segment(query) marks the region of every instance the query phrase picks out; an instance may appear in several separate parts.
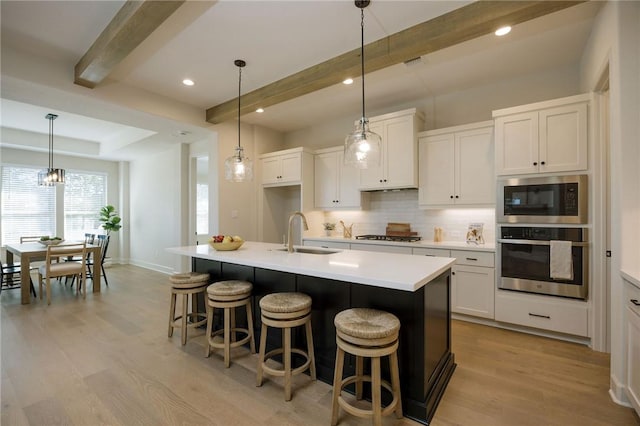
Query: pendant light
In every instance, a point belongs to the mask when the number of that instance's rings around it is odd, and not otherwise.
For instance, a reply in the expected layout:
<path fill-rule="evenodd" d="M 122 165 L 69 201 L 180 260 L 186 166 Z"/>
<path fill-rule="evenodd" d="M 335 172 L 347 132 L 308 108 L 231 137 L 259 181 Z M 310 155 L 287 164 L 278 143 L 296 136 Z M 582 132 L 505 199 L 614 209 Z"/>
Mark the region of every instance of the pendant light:
<path fill-rule="evenodd" d="M 344 164 L 363 169 L 379 166 L 381 154 L 381 137 L 377 134 L 369 130 L 369 124 L 365 114 L 364 67 L 364 8 L 368 6 L 370 2 L 369 0 L 355 0 L 355 6 L 359 8 L 361 12 L 361 63 L 362 85 L 362 116 L 354 131 L 347 136 L 345 140 L 344 155 Z"/>
<path fill-rule="evenodd" d="M 242 69 L 247 63 L 243 60 L 238 59 L 233 62 L 238 68 L 239 72 L 238 87 L 238 144 L 235 154 L 225 160 L 225 177 L 227 181 L 237 182 L 250 181 L 253 177 L 253 164 L 251 160 L 243 154 L 243 149 L 240 143 L 240 132 L 241 128 L 240 115 L 241 80 Z"/>
<path fill-rule="evenodd" d="M 38 173 L 38 184 L 41 186 L 53 186 L 56 184 L 64 184 L 65 180 L 65 169 L 57 169 L 53 167 L 53 121 L 59 116 L 54 114 L 49 113 L 44 117 L 49 120 L 49 141 L 48 152 L 49 156 L 48 163 L 48 169 L 42 171 Z"/>

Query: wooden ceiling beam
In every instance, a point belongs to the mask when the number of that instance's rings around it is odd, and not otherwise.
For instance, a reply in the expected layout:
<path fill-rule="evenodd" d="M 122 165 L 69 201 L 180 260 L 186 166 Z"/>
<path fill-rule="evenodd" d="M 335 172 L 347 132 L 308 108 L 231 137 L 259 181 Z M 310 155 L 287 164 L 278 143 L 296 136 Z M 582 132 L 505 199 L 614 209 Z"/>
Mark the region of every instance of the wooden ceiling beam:
<path fill-rule="evenodd" d="M 75 66 L 74 83 L 89 88 L 93 88 L 98 84 L 130 53 L 183 4 L 186 0 L 166 1 L 153 1 L 149 0 L 143 1 L 128 0 L 118 12 L 89 49 Z"/>
<path fill-rule="evenodd" d="M 583 0 L 571 1 L 544 1 L 478 1 L 374 42 L 365 45 L 365 73 L 369 73 L 425 55 L 493 32 L 502 25 L 514 25 L 585 2 Z M 268 107 L 339 83 L 347 77 L 360 75 L 360 47 L 351 51 L 291 75 L 241 96 L 241 115 L 253 112 L 259 107 Z M 237 97 L 206 110 L 206 121 L 215 124 L 237 117 Z"/>

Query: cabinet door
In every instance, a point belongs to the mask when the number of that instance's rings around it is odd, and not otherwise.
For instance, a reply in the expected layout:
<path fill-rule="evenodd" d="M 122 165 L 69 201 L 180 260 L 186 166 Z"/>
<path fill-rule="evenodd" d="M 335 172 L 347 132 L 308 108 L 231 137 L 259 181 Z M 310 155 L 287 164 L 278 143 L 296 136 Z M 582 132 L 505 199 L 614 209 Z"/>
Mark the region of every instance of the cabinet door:
<path fill-rule="evenodd" d="M 576 104 L 539 111 L 539 122 L 540 126 L 539 137 L 539 172 L 557 172 L 581 170 L 587 170 L 587 104 Z"/>
<path fill-rule="evenodd" d="M 495 118 L 496 155 L 495 162 L 498 175 L 504 175 L 538 173 L 538 111 Z"/>
<path fill-rule="evenodd" d="M 377 134 L 382 138 L 381 157 L 380 164 L 376 166 L 369 165 L 368 169 L 360 169 L 359 172 L 360 189 L 366 190 L 381 189 L 384 187 L 385 172 L 386 140 L 384 133 L 385 127 L 382 122 L 374 122 L 369 125 L 370 131 L 371 131 Z"/>
<path fill-rule="evenodd" d="M 336 191 L 338 184 L 338 152 L 327 152 L 329 153 L 316 154 L 314 158 L 314 190 L 315 204 L 316 208 L 331 208 L 336 207 L 336 203 L 338 199 Z"/>
<path fill-rule="evenodd" d="M 342 150 L 337 153 L 337 162 L 338 178 L 337 187 L 338 201 L 337 206 L 343 208 L 361 208 L 362 204 L 361 194 L 359 188 L 359 170 L 353 167 L 344 165 L 344 154 Z"/>
<path fill-rule="evenodd" d="M 494 278 L 495 272 L 494 268 L 477 267 L 469 266 L 454 266 L 452 269 L 452 311 L 459 313 L 480 317 L 494 319 Z"/>
<path fill-rule="evenodd" d="M 454 200 L 454 149 L 454 134 L 442 134 L 444 135 L 432 136 L 420 139 L 419 146 L 420 179 L 419 192 L 419 203 L 429 205 L 446 205 L 453 204 Z"/>
<path fill-rule="evenodd" d="M 627 394 L 636 412 L 640 412 L 640 314 L 628 307 L 627 310 L 628 325 L 627 332 Z"/>
<path fill-rule="evenodd" d="M 280 180 L 282 165 L 281 158 L 276 156 L 262 159 L 262 184 L 270 184 L 279 182 Z"/>
<path fill-rule="evenodd" d="M 301 180 L 301 153 L 296 153 L 294 154 L 289 154 L 281 156 L 281 166 L 280 181 L 285 182 L 297 182 Z"/>
<path fill-rule="evenodd" d="M 484 128 L 456 133 L 455 138 L 456 161 L 455 168 L 455 204 L 471 205 L 484 204 L 495 204 L 495 184 L 493 132 L 491 128 Z"/>
<path fill-rule="evenodd" d="M 416 171 L 417 159 L 417 143 L 415 137 L 413 122 L 413 115 L 409 115 L 392 119 L 385 122 L 384 144 L 385 146 L 384 154 L 385 166 L 384 186 L 390 188 L 396 188 L 417 187 L 417 175 Z"/>

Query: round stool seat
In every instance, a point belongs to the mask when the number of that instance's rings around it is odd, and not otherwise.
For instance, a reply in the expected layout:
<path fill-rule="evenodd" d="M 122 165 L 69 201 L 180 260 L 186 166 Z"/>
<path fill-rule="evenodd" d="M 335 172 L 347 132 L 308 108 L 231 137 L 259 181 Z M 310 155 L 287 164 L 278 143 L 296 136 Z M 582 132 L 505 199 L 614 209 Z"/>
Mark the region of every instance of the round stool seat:
<path fill-rule="evenodd" d="M 188 289 L 202 286 L 208 283 L 209 279 L 209 274 L 205 273 L 190 272 L 188 273 L 184 273 L 174 274 L 169 277 L 169 279 L 173 288 L 182 289 Z"/>
<path fill-rule="evenodd" d="M 289 292 L 290 293 L 275 293 L 265 296 L 260 300 L 259 304 L 262 311 L 277 313 L 292 313 L 309 309 L 313 303 L 311 297 L 305 294 Z"/>
<path fill-rule="evenodd" d="M 400 320 L 394 315 L 387 312 L 373 309 L 361 308 L 353 308 L 342 311 L 335 316 L 334 323 L 336 330 L 345 335 L 361 339 L 381 339 L 398 334 L 400 327 Z"/>
<path fill-rule="evenodd" d="M 228 297 L 229 296 L 236 296 L 239 298 L 243 298 L 249 296 L 252 290 L 252 285 L 250 282 L 237 280 L 229 280 L 225 281 L 220 281 L 212 284 L 207 287 L 207 293 L 210 298 L 214 298 L 222 296 Z"/>

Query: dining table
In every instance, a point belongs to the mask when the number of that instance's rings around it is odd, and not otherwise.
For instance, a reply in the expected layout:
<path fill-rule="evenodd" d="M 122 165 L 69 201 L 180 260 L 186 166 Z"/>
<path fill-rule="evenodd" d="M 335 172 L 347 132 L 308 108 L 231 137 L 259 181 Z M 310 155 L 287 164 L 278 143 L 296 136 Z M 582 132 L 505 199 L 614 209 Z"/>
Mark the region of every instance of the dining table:
<path fill-rule="evenodd" d="M 20 259 L 21 275 L 21 304 L 31 304 L 30 289 L 30 269 L 32 261 L 33 262 L 46 260 L 47 246 L 37 242 L 24 242 L 26 243 L 6 244 L 6 259 L 8 264 L 13 264 L 15 255 Z M 100 286 L 101 270 L 100 266 L 101 252 L 101 245 L 87 244 L 87 250 L 92 257 L 93 263 L 96 267 L 94 267 L 92 279 L 93 285 L 93 292 L 96 293 L 100 292 Z M 65 242 L 65 244 L 72 244 L 73 242 Z"/>

